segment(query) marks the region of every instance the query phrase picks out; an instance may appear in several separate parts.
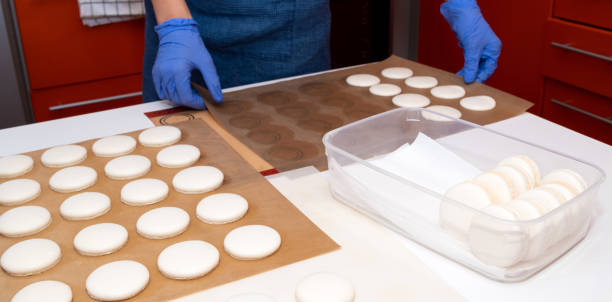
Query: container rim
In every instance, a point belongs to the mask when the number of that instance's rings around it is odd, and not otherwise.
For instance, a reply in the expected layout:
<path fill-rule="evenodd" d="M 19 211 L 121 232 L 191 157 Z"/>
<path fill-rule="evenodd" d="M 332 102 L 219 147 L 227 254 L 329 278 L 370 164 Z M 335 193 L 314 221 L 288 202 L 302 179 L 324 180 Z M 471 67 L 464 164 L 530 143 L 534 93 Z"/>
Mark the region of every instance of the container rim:
<path fill-rule="evenodd" d="M 397 180 L 402 183 L 410 185 L 445 202 L 449 202 L 464 209 L 472 211 L 503 223 L 517 225 L 535 224 L 545 220 L 573 204 L 583 196 L 589 193 L 602 183 L 606 178 L 605 172 L 599 167 L 594 164 L 554 150 L 505 134 L 465 120 L 455 118 L 424 108 L 396 108 L 345 125 L 330 131 L 325 134 L 322 139 L 324 146 L 342 155 L 347 157 L 364 166 L 377 172 Z M 508 220 L 494 216 L 477 209 L 468 206 L 463 203 L 439 194 L 431 190 L 396 174 L 376 166 L 345 150 L 333 145 L 330 141 L 336 134 L 358 123 L 363 123 L 372 120 L 382 118 L 387 115 L 395 114 L 400 111 L 421 112 L 421 116 L 423 111 L 446 118 L 452 121 L 478 129 L 535 147 L 581 163 L 594 169 L 600 174 L 597 180 L 583 191 L 551 211 L 537 218 L 528 220 Z"/>

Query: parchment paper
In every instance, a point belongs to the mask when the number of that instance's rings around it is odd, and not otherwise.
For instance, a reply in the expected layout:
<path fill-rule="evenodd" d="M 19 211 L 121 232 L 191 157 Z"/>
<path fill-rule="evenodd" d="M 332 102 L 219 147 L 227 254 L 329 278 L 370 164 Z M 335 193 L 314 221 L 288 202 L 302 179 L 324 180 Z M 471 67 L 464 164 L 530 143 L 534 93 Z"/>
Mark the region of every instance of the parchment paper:
<path fill-rule="evenodd" d="M 120 200 L 120 189 L 127 181 L 110 180 L 104 175 L 103 167 L 112 158 L 102 158 L 94 156 L 91 151 L 92 140 L 80 144 L 88 149 L 88 157 L 81 165 L 90 166 L 98 171 L 98 181 L 94 186 L 83 191 L 95 191 L 107 194 L 112 199 L 112 207 L 109 213 L 90 221 L 66 221 L 59 215 L 59 205 L 68 197 L 74 194 L 60 194 L 49 189 L 48 179 L 57 169 L 45 168 L 40 161 L 41 150 L 29 153 L 35 161 L 35 168 L 21 178 L 33 178 L 42 184 L 42 196 L 26 204 L 43 206 L 49 210 L 53 221 L 48 228 L 37 234 L 20 238 L 0 237 L 0 251 L 4 252 L 9 246 L 22 240 L 34 238 L 46 238 L 56 241 L 61 248 L 63 256 L 59 264 L 47 271 L 37 275 L 26 277 L 13 277 L 0 270 L 0 301 L 9 301 L 16 292 L 28 284 L 43 280 L 57 280 L 67 283 L 72 289 L 75 301 L 91 301 L 85 290 L 85 279 L 98 266 L 113 261 L 129 259 L 143 263 L 150 271 L 150 281 L 146 289 L 129 301 L 163 301 L 179 297 L 335 250 L 339 246 L 334 242 L 300 212 L 258 173 L 244 161 L 212 130 L 200 119 L 174 124 L 182 130 L 183 136 L 180 143 L 192 144 L 200 148 L 203 156 L 195 165 L 214 165 L 226 175 L 222 187 L 211 193 L 191 195 L 178 193 L 171 188 L 172 177 L 181 169 L 162 168 L 156 164 L 155 157 L 160 148 L 150 148 L 139 146 L 131 154 L 144 155 L 152 161 L 152 170 L 144 176 L 161 179 L 171 187 L 168 198 L 154 205 L 134 207 L 123 204 Z M 195 239 L 205 240 L 217 247 L 221 256 L 219 266 L 206 276 L 191 281 L 178 281 L 165 278 L 158 272 L 156 264 L 157 257 L 164 248 L 178 242 Z M 223 251 L 223 239 L 228 232 L 237 227 L 249 224 L 263 224 L 273 227 L 281 234 L 282 242 L 280 249 L 268 258 L 256 261 L 237 261 Z M 73 248 L 72 239 L 84 227 L 101 222 L 113 222 L 123 225 L 129 232 L 128 244 L 113 254 L 97 257 L 80 256 Z M 146 239 L 137 234 L 135 227 L 137 219 L 145 212 L 161 206 L 173 206 L 182 208 L 189 213 L 191 220 L 190 225 L 186 232 L 174 238 L 162 240 Z M 236 222 L 224 225 L 207 225 L 196 218 L 195 211 L 198 202 L 205 196 L 223 192 L 241 193 L 249 202 L 249 209 L 245 217 Z M 0 206 L 0 212 L 15 208 Z M 136 138 L 139 131 L 127 134 Z"/>
<path fill-rule="evenodd" d="M 502 120 L 523 113 L 533 104 L 517 97 L 480 83 L 465 85 L 462 78 L 456 75 L 395 56 L 384 61 L 353 68 L 242 90 L 225 94 L 223 103 L 215 103 L 209 96 L 207 90 L 196 85 L 200 93 L 206 101 L 210 112 L 220 125 L 280 171 L 285 171 L 314 164 L 320 171 L 328 168 L 321 138 L 326 132 L 341 126 L 397 107 L 391 101 L 392 97 L 384 97 L 372 95 L 367 88 L 354 87 L 347 84 L 345 80 L 350 74 L 367 73 L 379 76 L 382 83 L 391 83 L 400 86 L 403 93 L 420 93 L 430 98 L 432 105 L 447 105 L 459 109 L 463 114 L 462 119 L 483 125 Z M 489 95 L 497 101 L 497 107 L 490 111 L 479 112 L 463 109 L 459 104 L 459 100 L 444 100 L 433 97 L 428 89 L 417 89 L 406 86 L 403 80 L 393 80 L 382 77 L 381 72 L 385 67 L 407 67 L 413 70 L 415 75 L 436 77 L 440 85 L 460 85 L 466 89 L 466 96 Z"/>

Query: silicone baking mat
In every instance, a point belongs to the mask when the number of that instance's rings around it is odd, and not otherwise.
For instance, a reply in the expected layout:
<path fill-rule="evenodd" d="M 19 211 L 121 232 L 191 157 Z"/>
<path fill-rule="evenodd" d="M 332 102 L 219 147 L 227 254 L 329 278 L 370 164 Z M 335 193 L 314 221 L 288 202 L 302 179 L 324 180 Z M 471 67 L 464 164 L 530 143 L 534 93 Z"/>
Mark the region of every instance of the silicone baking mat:
<path fill-rule="evenodd" d="M 98 173 L 98 183 L 83 191 L 95 191 L 107 194 L 112 199 L 112 209 L 106 214 L 90 221 L 66 221 L 59 215 L 59 205 L 68 197 L 77 193 L 63 194 L 52 191 L 48 186 L 48 179 L 57 169 L 44 167 L 40 162 L 40 156 L 44 150 L 28 153 L 35 161 L 35 169 L 20 178 L 30 178 L 39 181 L 42 187 L 42 196 L 26 204 L 43 206 L 49 210 L 52 216 L 52 224 L 40 233 L 22 238 L 12 238 L 0 237 L 0 253 L 4 251 L 13 244 L 26 239 L 45 238 L 53 240 L 59 244 L 63 254 L 60 263 L 44 273 L 26 277 L 13 277 L 0 270 L 0 301 L 9 301 L 16 292 L 28 284 L 43 280 L 57 280 L 69 284 L 72 289 L 75 301 L 89 301 L 85 286 L 86 277 L 99 265 L 118 260 L 135 260 L 145 265 L 150 273 L 150 282 L 144 291 L 130 300 L 137 301 L 163 301 L 183 296 L 335 250 L 339 246 L 311 222 L 256 171 L 244 161 L 208 126 L 200 119 L 175 124 L 183 133 L 180 143 L 196 145 L 201 151 L 203 157 L 194 165 L 211 165 L 220 169 L 225 175 L 224 184 L 212 193 L 190 195 L 178 193 L 171 186 L 172 177 L 180 170 L 160 167 L 155 163 L 155 157 L 160 148 L 151 148 L 138 145 L 133 153 L 147 156 L 152 162 L 151 171 L 144 176 L 161 179 L 170 185 L 170 195 L 163 201 L 150 206 L 134 207 L 123 204 L 120 200 L 120 188 L 129 181 L 111 180 L 104 175 L 103 167 L 111 158 L 96 157 L 90 152 L 94 140 L 78 143 L 88 149 L 88 158 L 80 164 L 94 168 Z M 220 263 L 214 270 L 205 276 L 194 280 L 184 281 L 171 280 L 162 276 L 157 269 L 156 263 L 157 257 L 164 248 L 178 242 L 195 239 L 208 241 L 220 251 Z M 250 224 L 263 224 L 275 228 L 282 237 L 281 247 L 276 253 L 265 259 L 254 261 L 237 261 L 223 251 L 223 239 L 227 233 L 236 227 Z M 103 222 L 119 223 L 129 231 L 129 239 L 125 246 L 113 254 L 96 257 L 81 256 L 73 248 L 72 239 L 84 227 Z M 137 219 L 145 212 L 163 206 L 180 207 L 189 213 L 191 221 L 186 232 L 174 238 L 159 240 L 146 239 L 137 234 L 135 227 Z M 223 192 L 239 193 L 249 201 L 249 209 L 245 217 L 236 222 L 224 225 L 207 225 L 196 218 L 195 211 L 198 202 L 205 196 Z M 15 207 L 0 206 L 0 213 Z M 136 138 L 139 132 L 127 134 Z"/>
<path fill-rule="evenodd" d="M 483 125 L 502 120 L 523 113 L 534 104 L 527 101 L 480 83 L 465 85 L 462 78 L 453 74 L 408 60 L 393 56 L 384 61 L 361 66 L 228 93 L 224 94 L 224 101 L 220 103 L 207 101 L 209 111 L 220 125 L 280 171 L 284 171 L 306 166 L 313 165 L 323 171 L 328 168 L 321 138 L 326 132 L 341 126 L 397 107 L 392 102 L 392 98 L 372 95 L 368 88 L 354 87 L 347 84 L 345 80 L 348 76 L 358 73 L 367 73 L 379 76 L 382 83 L 391 83 L 400 86 L 403 93 L 420 93 L 431 99 L 431 105 L 446 105 L 456 108 L 462 112 L 462 119 Z M 415 75 L 436 77 L 440 85 L 459 85 L 465 88 L 466 96 L 487 95 L 493 97 L 498 104 L 493 110 L 480 112 L 466 110 L 459 105 L 459 99 L 447 100 L 437 98 L 430 94 L 430 89 L 419 89 L 411 88 L 404 84 L 404 80 L 395 80 L 384 78 L 380 74 L 385 67 L 407 67 L 413 70 Z M 201 87 L 196 87 L 206 100 L 211 100 L 206 90 Z"/>

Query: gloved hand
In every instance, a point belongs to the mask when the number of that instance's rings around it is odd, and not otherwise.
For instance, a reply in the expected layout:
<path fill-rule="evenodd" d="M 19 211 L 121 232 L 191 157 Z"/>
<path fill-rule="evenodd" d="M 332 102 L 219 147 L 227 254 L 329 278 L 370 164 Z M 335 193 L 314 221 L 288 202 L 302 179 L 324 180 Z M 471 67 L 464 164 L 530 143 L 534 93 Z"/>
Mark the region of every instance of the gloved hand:
<path fill-rule="evenodd" d="M 475 0 L 449 0 L 441 5 L 441 13 L 445 18 L 454 32 L 463 50 L 465 60 L 464 67 L 457 74 L 463 77 L 465 82 L 469 84 L 475 81 L 482 82 L 486 81 L 493 73 L 497 66 L 497 61 L 501 51 L 502 44 L 482 15 L 480 9 Z"/>
<path fill-rule="evenodd" d="M 191 19 L 170 19 L 155 27 L 159 40 L 159 47 L 154 65 L 152 70 L 154 83 L 158 96 L 163 99 L 168 99 L 177 104 L 197 109 L 205 109 L 206 107 L 201 97 L 191 86 L 191 71 L 196 69 L 201 72 L 211 96 L 219 102 L 223 99 L 219 79 L 213 61 L 202 40 L 195 21 Z"/>

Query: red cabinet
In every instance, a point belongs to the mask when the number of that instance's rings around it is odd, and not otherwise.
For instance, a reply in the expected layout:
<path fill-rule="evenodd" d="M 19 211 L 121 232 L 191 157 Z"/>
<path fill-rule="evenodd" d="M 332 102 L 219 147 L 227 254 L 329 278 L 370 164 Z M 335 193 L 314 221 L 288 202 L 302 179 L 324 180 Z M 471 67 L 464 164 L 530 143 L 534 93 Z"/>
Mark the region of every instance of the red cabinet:
<path fill-rule="evenodd" d="M 543 117 L 584 134 L 598 139 L 608 144 L 612 144 L 612 99 L 593 93 L 590 91 L 571 86 L 567 84 L 553 80 L 548 79 L 545 81 L 544 96 Z"/>
<path fill-rule="evenodd" d="M 553 16 L 560 19 L 569 20 L 602 28 L 612 30 L 612 1 L 608 0 L 554 0 Z"/>
<path fill-rule="evenodd" d="M 16 13 L 30 88 L 30 95 L 36 121 L 40 121 L 126 105 L 140 103 L 141 98 L 121 98 L 116 101 L 110 101 L 94 106 L 79 106 L 69 110 L 59 110 L 50 114 L 48 109 L 58 104 L 73 103 L 114 97 L 125 92 L 141 92 L 141 81 L 142 61 L 144 50 L 144 19 L 92 27 L 82 25 L 79 15 L 78 0 L 20 0 L 15 2 Z M 82 87 L 88 87 L 86 93 Z"/>
<path fill-rule="evenodd" d="M 479 0 L 479 5 L 484 16 L 503 43 L 503 47 L 497 70 L 486 84 L 516 95 L 536 103 L 529 111 L 597 139 L 610 143 L 612 125 L 608 121 L 610 114 L 605 108 L 612 108 L 612 20 L 612 0 L 577 0 L 507 1 Z M 419 39 L 419 61 L 452 72 L 458 71 L 463 66 L 463 57 L 454 35 L 438 10 L 444 0 L 421 1 Z"/>

